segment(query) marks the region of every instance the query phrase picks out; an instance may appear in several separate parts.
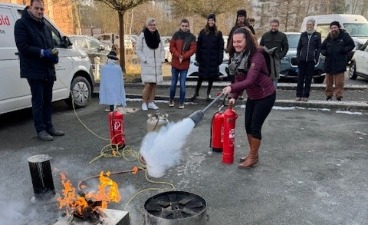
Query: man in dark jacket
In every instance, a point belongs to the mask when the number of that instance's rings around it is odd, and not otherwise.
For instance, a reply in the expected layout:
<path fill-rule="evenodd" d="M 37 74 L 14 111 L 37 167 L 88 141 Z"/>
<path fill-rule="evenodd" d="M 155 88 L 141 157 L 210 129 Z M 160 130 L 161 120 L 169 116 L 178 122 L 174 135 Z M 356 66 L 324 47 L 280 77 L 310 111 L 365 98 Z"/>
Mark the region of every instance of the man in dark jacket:
<path fill-rule="evenodd" d="M 332 100 L 334 90 L 333 86 L 335 83 L 335 94 L 338 101 L 339 101 L 343 98 L 344 78 L 344 74 L 346 70 L 346 65 L 348 53 L 353 50 L 355 46 L 354 42 L 348 33 L 343 29 L 338 21 L 333 21 L 330 25 L 330 31 L 327 37 L 323 42 L 321 48 L 321 54 L 326 56 L 325 66 L 326 78 L 325 77 L 326 88 L 325 90 L 326 100 Z"/>
<path fill-rule="evenodd" d="M 58 63 L 58 58 L 57 51 L 54 47 L 53 41 L 50 29 L 46 25 L 43 17 L 44 11 L 44 4 L 42 0 L 31 0 L 31 5 L 26 7 L 23 11 L 21 19 L 17 20 L 15 24 L 14 31 L 16 45 L 19 50 L 21 78 L 26 78 L 30 86 L 32 97 L 32 110 L 35 128 L 39 139 L 46 141 L 52 141 L 54 136 L 61 136 L 65 134 L 61 131 L 57 131 L 53 126 L 51 117 L 52 111 L 52 90 L 55 79 L 56 81 L 55 70 L 55 64 Z"/>
<path fill-rule="evenodd" d="M 298 70 L 299 68 L 296 96 L 296 101 L 303 101 L 307 102 L 309 98 L 311 83 L 313 76 L 314 68 L 318 61 L 320 53 L 321 41 L 321 34 L 314 29 L 315 21 L 314 19 L 309 19 L 306 24 L 306 31 L 301 34 L 298 44 L 297 48 Z"/>
<path fill-rule="evenodd" d="M 196 38 L 190 31 L 190 27 L 188 19 L 182 19 L 180 25 L 179 31 L 175 32 L 170 42 L 170 51 L 172 54 L 172 77 L 170 89 L 170 97 L 169 106 L 172 107 L 174 106 L 174 100 L 176 89 L 177 82 L 180 75 L 180 90 L 179 109 L 183 109 L 184 105 L 186 90 L 186 78 L 190 63 L 190 58 L 196 51 Z"/>
<path fill-rule="evenodd" d="M 288 41 L 286 35 L 282 32 L 279 31 L 279 22 L 277 19 L 273 19 L 270 23 L 270 31 L 269 31 L 262 35 L 260 42 L 260 46 L 264 46 L 268 49 L 273 49 L 271 48 L 277 47 L 277 49 L 276 53 L 279 59 L 278 63 L 287 53 L 289 48 Z M 279 79 L 279 75 L 276 77 L 272 77 L 275 87 L 277 87 L 277 80 Z M 278 66 L 279 68 L 279 65 L 275 65 Z"/>

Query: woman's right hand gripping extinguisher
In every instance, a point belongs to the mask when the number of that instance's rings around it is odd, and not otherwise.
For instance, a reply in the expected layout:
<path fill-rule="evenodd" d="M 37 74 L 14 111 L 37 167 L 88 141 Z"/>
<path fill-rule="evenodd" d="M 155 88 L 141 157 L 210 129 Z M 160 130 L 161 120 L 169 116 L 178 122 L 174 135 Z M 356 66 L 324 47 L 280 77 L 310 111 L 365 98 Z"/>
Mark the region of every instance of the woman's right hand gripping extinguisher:
<path fill-rule="evenodd" d="M 224 118 L 224 114 L 221 106 L 217 112 L 213 115 L 211 123 L 211 129 L 210 144 L 210 148 L 215 152 L 222 152 L 223 150 L 223 132 L 224 128 L 223 126 Z"/>
<path fill-rule="evenodd" d="M 230 164 L 234 162 L 234 158 L 235 140 L 235 130 L 236 120 L 238 116 L 232 107 L 232 104 L 229 104 L 228 108 L 224 111 L 224 120 L 223 131 L 224 129 L 223 136 L 223 145 L 222 162 L 228 164 Z"/>

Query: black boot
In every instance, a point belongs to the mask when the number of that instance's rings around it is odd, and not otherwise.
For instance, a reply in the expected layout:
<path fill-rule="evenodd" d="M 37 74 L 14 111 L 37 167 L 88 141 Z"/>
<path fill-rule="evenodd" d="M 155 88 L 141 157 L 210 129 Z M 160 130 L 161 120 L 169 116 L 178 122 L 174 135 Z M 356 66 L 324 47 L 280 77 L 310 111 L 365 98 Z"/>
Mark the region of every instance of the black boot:
<path fill-rule="evenodd" d="M 200 77 L 199 77 L 197 83 L 195 93 L 190 99 L 192 101 L 196 100 L 199 95 L 199 90 L 201 86 L 202 82 L 202 78 Z"/>
<path fill-rule="evenodd" d="M 212 99 L 210 94 L 213 84 L 213 79 L 209 79 L 208 81 L 207 94 L 206 99 L 207 101 L 211 101 Z"/>

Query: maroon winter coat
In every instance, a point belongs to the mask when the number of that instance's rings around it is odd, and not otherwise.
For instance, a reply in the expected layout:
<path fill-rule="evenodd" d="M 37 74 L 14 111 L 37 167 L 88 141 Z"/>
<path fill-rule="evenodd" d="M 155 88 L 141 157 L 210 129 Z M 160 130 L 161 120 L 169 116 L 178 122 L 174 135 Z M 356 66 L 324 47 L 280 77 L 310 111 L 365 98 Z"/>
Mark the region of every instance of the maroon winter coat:
<path fill-rule="evenodd" d="M 249 68 L 246 74 L 239 72 L 235 76 L 235 83 L 231 85 L 232 93 L 232 97 L 236 99 L 238 98 L 242 91 L 246 90 L 247 95 L 251 100 L 257 99 L 261 99 L 274 94 L 275 90 L 272 80 L 268 74 L 269 73 L 264 57 L 262 53 L 263 49 L 258 49 L 256 53 L 253 56 L 248 62 Z"/>

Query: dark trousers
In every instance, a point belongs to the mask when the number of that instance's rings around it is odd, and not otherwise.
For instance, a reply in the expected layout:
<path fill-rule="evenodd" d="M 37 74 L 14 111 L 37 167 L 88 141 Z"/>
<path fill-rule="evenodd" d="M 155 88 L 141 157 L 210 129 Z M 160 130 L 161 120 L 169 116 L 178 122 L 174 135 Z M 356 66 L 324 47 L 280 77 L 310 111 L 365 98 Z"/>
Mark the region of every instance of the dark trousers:
<path fill-rule="evenodd" d="M 248 98 L 246 103 L 245 114 L 245 124 L 246 132 L 247 134 L 251 134 L 253 138 L 260 139 L 261 141 L 262 137 L 261 132 L 262 126 L 264 122 L 269 114 L 275 102 L 276 98 L 276 93 L 261 99 L 252 100 Z"/>
<path fill-rule="evenodd" d="M 54 81 L 27 79 L 30 86 L 32 97 L 32 109 L 34 124 L 37 134 L 43 130 L 48 130 L 53 128 L 51 116 L 52 112 L 52 90 Z"/>
<path fill-rule="evenodd" d="M 207 95 L 209 95 L 211 91 L 213 85 L 214 79 L 212 78 L 208 78 L 198 77 L 195 93 L 196 96 L 199 96 L 199 91 L 203 81 L 206 80 L 208 81 L 207 91 Z"/>
<path fill-rule="evenodd" d="M 313 77 L 314 67 L 315 65 L 313 61 L 305 62 L 302 61 L 298 63 L 299 74 L 298 75 L 297 91 L 296 96 L 298 97 L 302 97 L 309 98 L 311 86 L 311 82 Z"/>

